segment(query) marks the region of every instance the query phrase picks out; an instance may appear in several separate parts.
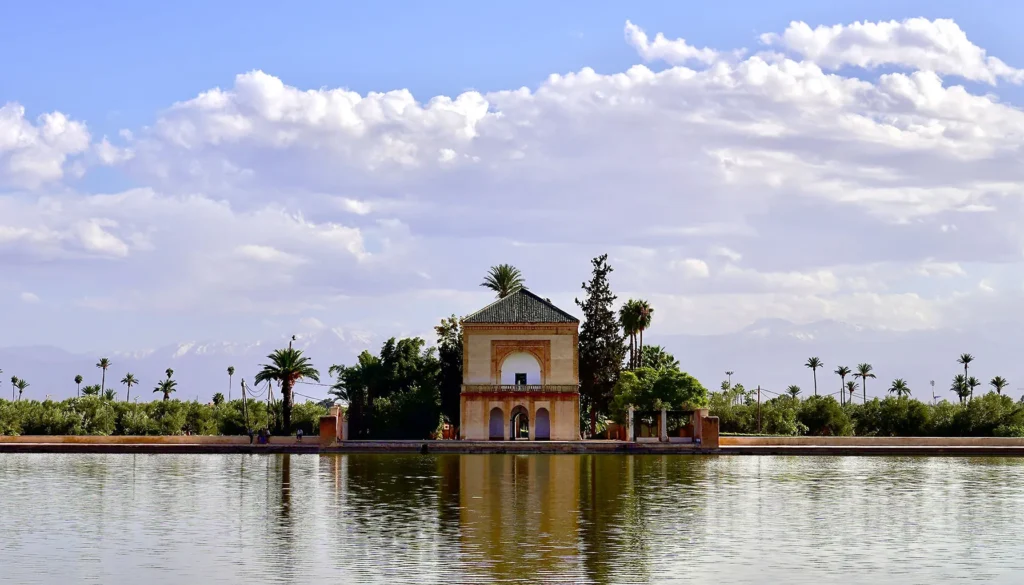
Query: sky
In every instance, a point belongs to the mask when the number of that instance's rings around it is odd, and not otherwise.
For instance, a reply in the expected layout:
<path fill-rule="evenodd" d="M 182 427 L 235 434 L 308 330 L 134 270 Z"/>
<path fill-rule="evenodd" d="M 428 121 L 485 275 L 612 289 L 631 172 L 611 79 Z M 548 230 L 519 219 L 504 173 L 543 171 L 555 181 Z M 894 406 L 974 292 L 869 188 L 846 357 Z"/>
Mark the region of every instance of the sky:
<path fill-rule="evenodd" d="M 1022 265 L 1024 52 L 1016 29 L 1024 8 L 1012 2 L 749 2 L 715 6 L 676 2 L 360 3 L 304 2 L 42 3 L 5 5 L 0 30 L 0 160 L 0 347 L 46 345 L 74 351 L 140 350 L 185 340 L 248 340 L 329 329 L 386 335 L 427 335 L 442 316 L 472 312 L 492 299 L 479 284 L 488 267 L 506 261 L 522 269 L 529 287 L 571 312 L 593 257 L 608 253 L 618 296 L 647 298 L 656 310 L 650 336 L 729 334 L 771 319 L 800 324 L 831 321 L 896 333 L 928 331 L 970 339 L 989 324 L 1015 322 L 1024 296 Z"/>

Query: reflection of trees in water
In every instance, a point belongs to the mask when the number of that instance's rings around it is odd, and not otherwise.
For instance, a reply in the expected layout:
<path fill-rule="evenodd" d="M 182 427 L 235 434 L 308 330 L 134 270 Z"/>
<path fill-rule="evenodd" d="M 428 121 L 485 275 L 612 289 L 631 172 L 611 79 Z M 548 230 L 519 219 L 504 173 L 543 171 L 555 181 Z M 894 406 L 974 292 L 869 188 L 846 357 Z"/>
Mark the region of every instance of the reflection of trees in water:
<path fill-rule="evenodd" d="M 432 576 L 451 561 L 443 547 L 439 525 L 445 515 L 443 498 L 449 498 L 443 471 L 436 456 L 410 455 L 353 454 L 341 456 L 344 473 L 344 487 L 339 493 L 333 519 L 347 557 L 379 560 L 380 565 L 374 568 L 385 570 L 407 570 L 414 566 L 422 582 L 434 582 L 440 579 Z"/>

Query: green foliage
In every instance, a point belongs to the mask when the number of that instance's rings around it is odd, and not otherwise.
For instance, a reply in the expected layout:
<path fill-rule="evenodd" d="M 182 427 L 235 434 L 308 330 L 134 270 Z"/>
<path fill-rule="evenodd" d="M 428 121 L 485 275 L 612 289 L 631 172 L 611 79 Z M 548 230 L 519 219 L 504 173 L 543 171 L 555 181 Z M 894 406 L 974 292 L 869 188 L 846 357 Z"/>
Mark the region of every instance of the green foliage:
<path fill-rule="evenodd" d="M 241 435 L 246 434 L 241 400 L 214 405 L 174 400 L 143 403 L 112 402 L 96 396 L 87 396 L 58 402 L 50 401 L 41 402 L 28 400 L 14 401 L 0 400 L 0 435 L 180 435 L 186 433 L 205 435 Z M 295 405 L 292 434 L 301 427 L 306 435 L 318 434 L 319 419 L 328 410 L 318 403 L 309 402 Z M 266 403 L 250 401 L 248 405 L 250 418 L 254 429 L 267 428 L 270 418 Z"/>
<path fill-rule="evenodd" d="M 289 434 L 294 435 L 297 431 L 301 429 L 305 435 L 313 435 L 318 434 L 320 417 L 327 415 L 328 409 L 316 402 L 306 402 L 293 405 Z"/>
<path fill-rule="evenodd" d="M 800 403 L 797 420 L 806 429 L 802 432 L 807 435 L 826 436 L 840 436 L 852 434 L 853 426 L 849 416 L 834 398 L 830 396 L 812 396 Z"/>
<path fill-rule="evenodd" d="M 281 405 L 283 416 L 283 429 L 291 429 L 291 417 L 293 402 L 293 388 L 295 383 L 305 378 L 319 382 L 319 373 L 313 366 L 309 358 L 300 350 L 289 347 L 285 349 L 279 349 L 267 356 L 269 363 L 261 366 L 262 370 L 255 375 L 254 382 L 258 385 L 265 382 L 276 382 L 280 385 L 282 398 Z"/>
<path fill-rule="evenodd" d="M 776 397 L 762 405 L 762 428 L 764 433 L 774 435 L 805 435 L 808 429 L 799 419 L 798 415 L 800 407 L 800 402 L 788 397 Z M 756 414 L 753 419 L 756 425 Z"/>
<path fill-rule="evenodd" d="M 223 394 L 217 391 L 212 398 L 212 402 L 215 406 L 219 406 L 223 404 L 225 399 Z"/>
<path fill-rule="evenodd" d="M 894 436 L 1024 436 L 1024 403 L 1013 401 L 1010 397 L 991 392 L 964 403 L 952 403 L 945 400 L 933 405 L 904 396 L 870 400 L 865 404 L 848 404 L 842 407 L 831 397 L 812 397 L 799 402 L 786 395 L 761 403 L 761 433 L 777 435 L 845 435 L 889 437 Z M 724 433 L 757 434 L 757 403 L 736 404 L 735 399 L 724 392 L 711 393 L 709 401 L 710 414 L 720 417 L 720 430 Z"/>
<path fill-rule="evenodd" d="M 441 414 L 441 398 L 440 394 L 441 364 L 433 348 L 426 348 L 422 338 L 400 339 L 391 338 L 382 345 L 379 358 L 364 350 L 354 366 L 331 366 L 330 371 L 337 379 L 331 393 L 349 402 L 348 419 L 349 429 L 352 437 L 377 439 L 426 439 L 439 428 Z"/>
<path fill-rule="evenodd" d="M 623 372 L 614 388 L 614 396 L 611 407 L 611 414 L 616 421 L 624 422 L 626 409 L 631 405 L 637 410 L 646 411 L 659 410 L 663 407 L 670 409 L 677 409 L 706 406 L 708 402 L 708 391 L 693 376 L 677 370 L 657 370 L 650 368 L 637 368 L 636 370 Z"/>
<path fill-rule="evenodd" d="M 607 277 L 613 270 L 607 263 L 607 253 L 592 260 L 593 270 L 591 280 L 581 286 L 586 294 L 584 300 L 576 299 L 576 303 L 583 311 L 583 320 L 579 335 L 579 368 L 581 412 L 589 412 L 591 433 L 595 433 L 598 414 L 608 412 L 614 395 L 614 388 L 618 380 L 627 348 L 613 307 L 616 297 L 611 290 Z"/>
<path fill-rule="evenodd" d="M 667 352 L 664 348 L 658 345 L 644 345 L 641 351 L 641 366 L 656 369 L 670 369 L 679 370 L 679 362 L 672 354 Z"/>
<path fill-rule="evenodd" d="M 453 315 L 434 327 L 437 337 L 438 356 L 440 363 L 440 381 L 439 379 L 441 408 L 442 415 L 452 424 L 456 426 L 460 425 L 460 416 L 461 410 L 460 401 L 461 387 L 463 379 L 463 350 L 461 326 L 457 317 Z"/>
<path fill-rule="evenodd" d="M 526 289 L 525 281 L 520 270 L 509 264 L 502 264 L 491 267 L 480 286 L 488 288 L 496 293 L 499 299 L 503 298 L 517 291 Z"/>

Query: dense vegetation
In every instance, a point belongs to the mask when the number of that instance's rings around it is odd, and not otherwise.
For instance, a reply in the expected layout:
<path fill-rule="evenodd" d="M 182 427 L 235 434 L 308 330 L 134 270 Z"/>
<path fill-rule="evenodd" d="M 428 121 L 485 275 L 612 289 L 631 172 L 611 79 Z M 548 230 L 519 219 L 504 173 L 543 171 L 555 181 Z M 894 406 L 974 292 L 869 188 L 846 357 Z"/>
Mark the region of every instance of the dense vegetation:
<path fill-rule="evenodd" d="M 733 389 L 712 393 L 709 402 L 711 414 L 719 417 L 721 433 L 790 435 L 877 436 L 998 436 L 1024 437 L 1024 404 L 1004 395 L 991 392 L 961 403 L 952 403 L 944 400 L 932 405 L 905 396 L 892 396 L 881 399 L 876 398 L 862 404 L 848 402 L 843 406 L 832 396 L 811 396 L 803 400 L 789 396 L 778 396 L 760 403 L 760 430 L 758 426 L 758 406 L 754 398 L 740 389 L 739 393 Z"/>
<path fill-rule="evenodd" d="M 162 400 L 146 403 L 122 402 L 91 395 L 60 401 L 0 400 L 0 435 L 179 435 L 187 433 L 201 435 L 243 435 L 247 433 L 246 420 L 242 400 L 207 404 L 174 400 Z M 289 435 L 301 429 L 307 434 L 318 434 L 320 416 L 327 414 L 326 405 L 309 402 L 293 405 Z M 280 402 L 269 408 L 265 402 L 248 400 L 246 406 L 251 429 L 276 428 L 272 421 L 281 419 Z"/>
<path fill-rule="evenodd" d="M 819 370 L 825 373 L 823 360 L 813 356 L 806 361 L 814 394 L 802 400 L 800 386 L 791 384 L 783 393 L 764 390 L 759 403 L 756 393 L 732 382 L 732 370 L 718 392 L 709 393 L 700 382 L 680 369 L 679 361 L 659 346 L 644 344 L 644 333 L 652 324 L 654 310 L 645 299 L 628 299 L 618 307 L 608 279 L 612 269 L 605 254 L 592 260 L 592 278 L 581 286 L 585 295 L 576 301 L 583 318 L 579 334 L 580 430 L 584 437 L 600 433 L 610 419 L 621 423 L 630 404 L 639 411 L 707 406 L 720 420 L 723 433 L 796 435 L 921 436 L 1024 436 L 1024 404 L 1002 395 L 1008 380 L 996 375 L 988 384 L 995 392 L 975 394 L 982 381 L 973 375 L 975 356 L 964 353 L 955 361 L 964 371 L 954 377 L 950 389 L 960 401 L 929 404 L 911 398 L 912 390 L 903 379 L 896 378 L 888 387 L 890 398 L 866 400 L 866 385 L 878 377 L 870 363 L 835 368 L 840 390 L 819 394 Z M 435 347 L 420 338 L 388 339 L 377 355 L 365 350 L 352 365 L 332 365 L 327 371 L 333 379 L 331 394 L 348 403 L 349 436 L 362 439 L 427 439 L 447 423 L 458 426 L 463 357 L 461 324 L 454 314 L 435 327 L 437 337 Z M 163 400 L 140 404 L 130 402 L 132 387 L 139 382 L 130 372 L 121 381 L 127 396 L 121 403 L 105 378 L 111 360 L 102 357 L 94 366 L 100 370 L 100 384 L 82 387 L 83 376 L 74 376 L 78 397 L 61 402 L 29 400 L 30 384 L 16 376 L 10 378 L 12 401 L 0 400 L 0 434 L 244 434 L 247 429 L 241 400 L 226 401 L 217 393 L 211 405 L 170 399 L 177 385 L 169 368 L 153 390 Z M 293 386 L 305 379 L 320 381 L 320 373 L 305 355 L 290 346 L 271 353 L 253 381 L 277 385 L 278 402 L 249 401 L 250 429 L 270 428 L 278 433 L 317 432 L 317 422 L 331 401 L 293 405 Z M 527 286 L 520 270 L 503 263 L 491 268 L 481 284 L 501 299 Z M 229 396 L 235 368 L 227 367 Z"/>

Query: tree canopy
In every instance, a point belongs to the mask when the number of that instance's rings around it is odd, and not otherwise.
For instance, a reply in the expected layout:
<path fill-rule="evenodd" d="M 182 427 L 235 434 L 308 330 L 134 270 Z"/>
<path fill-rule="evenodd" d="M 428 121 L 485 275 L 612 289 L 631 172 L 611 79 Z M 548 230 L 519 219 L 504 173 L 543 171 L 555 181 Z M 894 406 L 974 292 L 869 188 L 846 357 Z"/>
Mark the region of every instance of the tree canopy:
<path fill-rule="evenodd" d="M 367 351 L 362 352 L 353 366 L 334 365 L 329 372 L 337 378 L 331 393 L 349 402 L 348 421 L 352 437 L 368 439 L 425 439 L 436 431 L 440 423 L 441 405 L 440 389 L 441 365 L 434 348 L 425 348 L 425 341 L 417 337 L 397 340 L 393 337 L 383 344 L 378 357 Z"/>
<path fill-rule="evenodd" d="M 592 260 L 592 279 L 581 286 L 586 294 L 583 300 L 577 298 L 575 302 L 583 311 L 583 320 L 579 335 L 579 369 L 581 404 L 581 412 L 590 412 L 590 434 L 596 434 L 598 414 L 607 412 L 614 394 L 613 389 L 619 377 L 626 352 L 624 340 L 614 308 L 616 297 L 610 287 L 608 276 L 613 270 L 607 262 L 607 253 Z"/>

